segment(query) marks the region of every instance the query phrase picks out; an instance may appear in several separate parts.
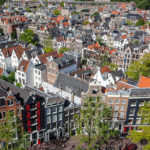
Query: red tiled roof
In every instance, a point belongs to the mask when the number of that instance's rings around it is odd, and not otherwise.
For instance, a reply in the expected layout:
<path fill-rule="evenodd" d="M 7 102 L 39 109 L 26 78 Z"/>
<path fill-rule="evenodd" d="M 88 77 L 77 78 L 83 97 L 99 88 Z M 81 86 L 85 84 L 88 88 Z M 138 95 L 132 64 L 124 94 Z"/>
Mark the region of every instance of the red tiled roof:
<path fill-rule="evenodd" d="M 26 60 L 22 60 L 20 63 L 19 68 L 18 66 L 18 70 L 25 72 L 26 72 L 29 66 L 30 62 Z"/>
<path fill-rule="evenodd" d="M 102 74 L 106 73 L 107 71 L 108 73 L 112 71 L 110 70 L 109 66 L 105 66 L 100 69 L 100 70 Z"/>
<path fill-rule="evenodd" d="M 57 59 L 58 55 L 58 52 L 57 51 L 53 51 L 51 52 L 45 53 L 38 56 L 39 60 L 40 58 L 41 63 L 46 64 L 47 62 L 47 57 L 52 56 L 53 58 L 56 57 Z"/>
<path fill-rule="evenodd" d="M 95 44 L 88 45 L 88 48 L 92 50 L 93 49 L 100 48 L 100 45 L 97 43 L 93 43 Z"/>
<path fill-rule="evenodd" d="M 21 45 L 18 45 L 10 47 L 6 48 L 3 48 L 2 51 L 4 55 L 6 58 L 11 56 L 13 50 L 22 49 L 22 46 Z"/>
<path fill-rule="evenodd" d="M 150 87 L 150 78 L 142 76 L 140 76 L 139 83 L 138 82 L 138 87 L 142 88 L 146 88 Z"/>

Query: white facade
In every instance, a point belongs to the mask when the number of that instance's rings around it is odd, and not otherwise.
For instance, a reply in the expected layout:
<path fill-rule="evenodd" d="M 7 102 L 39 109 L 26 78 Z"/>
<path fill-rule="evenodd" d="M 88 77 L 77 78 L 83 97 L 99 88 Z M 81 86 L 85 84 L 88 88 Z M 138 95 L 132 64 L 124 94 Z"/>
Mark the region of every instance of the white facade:
<path fill-rule="evenodd" d="M 18 68 L 20 60 L 19 62 L 19 60 L 14 50 L 13 51 L 11 57 L 11 65 L 12 69 L 14 69 Z"/>
<path fill-rule="evenodd" d="M 26 72 L 20 70 L 16 70 L 15 75 L 15 79 L 16 83 L 21 83 L 22 87 L 23 86 L 26 84 L 32 86 L 34 85 L 33 68 L 34 66 L 32 62 L 31 61 Z"/>
<path fill-rule="evenodd" d="M 42 82 L 42 86 L 43 88 L 45 93 L 49 93 L 50 92 L 58 95 L 64 98 L 68 99 L 68 100 L 80 105 L 81 105 L 81 97 L 78 97 L 74 95 L 71 95 L 73 94 L 62 90 L 58 88 L 53 86 L 53 85 L 46 82 Z"/>
<path fill-rule="evenodd" d="M 41 70 L 34 68 L 33 72 L 34 76 L 34 87 L 39 88 L 40 88 L 43 81 L 46 81 L 46 70 L 41 71 Z"/>

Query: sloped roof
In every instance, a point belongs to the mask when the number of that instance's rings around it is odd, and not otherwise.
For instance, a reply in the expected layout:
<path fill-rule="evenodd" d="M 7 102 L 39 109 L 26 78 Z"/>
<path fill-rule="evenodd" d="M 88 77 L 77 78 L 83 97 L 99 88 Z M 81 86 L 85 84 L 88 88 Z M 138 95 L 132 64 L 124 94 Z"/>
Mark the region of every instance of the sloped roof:
<path fill-rule="evenodd" d="M 143 88 L 148 88 L 149 87 L 150 89 L 150 78 L 142 76 L 140 76 L 139 83 L 138 82 L 138 87 Z"/>
<path fill-rule="evenodd" d="M 18 70 L 25 72 L 26 72 L 29 66 L 30 62 L 31 61 L 23 60 L 20 62 L 20 64 L 18 68 Z"/>
<path fill-rule="evenodd" d="M 51 52 L 45 53 L 38 56 L 39 60 L 40 58 L 41 63 L 46 64 L 47 62 L 47 57 L 52 56 L 53 58 L 57 57 L 56 58 L 58 57 L 58 52 L 57 51 L 53 51 Z"/>
<path fill-rule="evenodd" d="M 54 85 L 55 87 L 60 88 L 65 91 L 67 91 L 69 89 L 70 92 L 74 92 L 75 95 L 79 97 L 81 97 L 81 93 L 83 92 L 85 93 L 87 92 L 89 88 L 89 84 L 86 82 L 84 82 L 80 80 L 67 75 L 62 73 L 59 73 L 59 74 L 56 81 Z"/>

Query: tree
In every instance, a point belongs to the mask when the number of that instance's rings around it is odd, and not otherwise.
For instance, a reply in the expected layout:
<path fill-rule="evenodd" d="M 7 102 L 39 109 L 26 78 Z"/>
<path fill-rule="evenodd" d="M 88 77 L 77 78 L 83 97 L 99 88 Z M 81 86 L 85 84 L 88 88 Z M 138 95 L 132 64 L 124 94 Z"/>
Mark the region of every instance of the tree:
<path fill-rule="evenodd" d="M 102 45 L 100 46 L 104 45 L 103 40 L 100 38 L 96 38 L 96 41 L 100 44 L 98 45 Z"/>
<path fill-rule="evenodd" d="M 89 23 L 89 21 L 88 20 L 84 20 L 83 23 L 83 25 L 88 25 Z"/>
<path fill-rule="evenodd" d="M 60 1 L 60 6 L 63 7 L 64 7 L 64 1 L 62 1 L 61 3 Z"/>
<path fill-rule="evenodd" d="M 128 20 L 127 21 L 126 23 L 130 26 L 134 25 L 133 24 L 132 21 Z"/>
<path fill-rule="evenodd" d="M 22 87 L 22 84 L 20 83 L 16 83 L 17 88 L 18 87 Z"/>
<path fill-rule="evenodd" d="M 62 47 L 61 47 L 59 51 L 60 54 L 64 54 L 62 53 L 66 52 L 70 50 L 70 48 Z"/>
<path fill-rule="evenodd" d="M 111 108 L 109 108 L 101 101 L 100 97 L 94 97 L 96 98 L 88 97 L 85 100 L 84 98 L 83 107 L 80 111 L 80 116 L 75 116 L 77 128 L 77 133 L 81 136 L 79 148 L 80 147 L 84 144 L 85 146 L 86 144 L 87 149 L 100 149 L 103 144 L 108 142 L 108 141 L 113 135 L 114 132 L 113 131 L 109 129 L 109 121 L 108 121 L 111 117 L 112 116 L 112 112 Z"/>
<path fill-rule="evenodd" d="M 143 54 L 143 58 L 139 60 L 132 63 L 128 68 L 126 73 L 129 79 L 130 78 L 136 80 L 138 80 L 141 74 L 142 75 L 146 77 L 150 77 L 150 55 L 149 53 L 144 55 Z"/>
<path fill-rule="evenodd" d="M 11 34 L 11 39 L 17 39 L 17 35 L 16 30 L 13 30 Z"/>
<path fill-rule="evenodd" d="M 92 18 L 94 16 L 98 16 L 99 14 L 99 12 L 95 12 L 92 14 Z"/>
<path fill-rule="evenodd" d="M 75 11 L 74 11 L 70 14 L 72 15 L 79 14 L 79 12 Z"/>
<path fill-rule="evenodd" d="M 145 23 L 146 22 L 142 19 L 140 19 L 136 22 L 136 26 L 143 26 Z"/>
<path fill-rule="evenodd" d="M 0 34 L 3 35 L 4 35 L 3 30 L 4 29 L 0 29 Z"/>
<path fill-rule="evenodd" d="M 129 134 L 128 138 L 132 140 L 133 142 L 137 143 L 143 141 L 141 140 L 145 140 L 149 143 L 144 147 L 144 150 L 149 150 L 150 146 L 150 125 L 149 127 L 150 123 L 150 102 L 145 102 L 144 106 L 141 107 L 138 112 L 138 115 L 141 116 L 141 126 L 138 127 L 138 130 L 140 130 L 140 132 L 135 130 L 129 132 Z"/>
<path fill-rule="evenodd" d="M 49 53 L 47 52 L 52 52 L 54 49 L 51 47 L 46 46 L 45 48 L 44 46 L 44 52 Z"/>
<path fill-rule="evenodd" d="M 116 64 L 112 63 L 109 64 L 111 71 L 117 71 L 118 67 Z"/>
<path fill-rule="evenodd" d="M 28 42 L 28 43 L 36 45 L 37 43 L 37 39 L 35 39 L 35 35 L 33 31 L 34 30 L 28 29 L 26 29 L 23 34 L 22 32 L 20 35 L 20 40 L 23 41 Z"/>
<path fill-rule="evenodd" d="M 27 148 L 26 137 L 25 139 L 26 135 L 27 134 L 22 134 L 21 121 L 18 116 L 14 112 L 10 111 L 6 114 L 4 121 L 5 121 L 5 124 L 1 123 L 0 124 L 0 141 L 3 142 L 4 142 L 4 149 L 7 150 L 26 150 Z M 15 140 L 16 136 L 18 140 Z"/>
<path fill-rule="evenodd" d="M 49 36 L 44 42 L 44 51 L 47 52 L 45 53 L 50 52 L 54 50 L 53 48 L 53 45 L 52 38 Z"/>
<path fill-rule="evenodd" d="M 100 60 L 101 67 L 103 67 L 109 64 L 109 60 L 108 53 L 106 51 L 105 53 L 101 58 L 101 62 Z"/>
<path fill-rule="evenodd" d="M 57 9 L 55 9 L 53 13 L 55 13 L 53 14 L 57 16 L 61 14 L 61 11 Z"/>
<path fill-rule="evenodd" d="M 1 79 L 13 84 L 15 81 L 15 72 L 11 72 L 8 76 L 9 77 L 7 77 L 3 75 L 2 74 Z"/>

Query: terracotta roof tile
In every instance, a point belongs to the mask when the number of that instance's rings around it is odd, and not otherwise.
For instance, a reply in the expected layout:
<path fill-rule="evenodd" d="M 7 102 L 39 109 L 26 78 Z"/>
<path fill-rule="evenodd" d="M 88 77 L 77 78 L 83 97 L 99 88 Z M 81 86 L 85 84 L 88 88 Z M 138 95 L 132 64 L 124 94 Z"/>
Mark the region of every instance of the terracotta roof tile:
<path fill-rule="evenodd" d="M 111 72 L 110 67 L 109 66 L 105 66 L 100 69 L 100 70 L 102 74 L 106 73 L 107 71 L 108 73 Z"/>
<path fill-rule="evenodd" d="M 142 76 L 140 76 L 139 83 L 138 82 L 138 87 L 142 88 L 146 88 L 150 87 L 150 78 Z"/>
<path fill-rule="evenodd" d="M 30 62 L 31 61 L 23 60 L 20 62 L 20 64 L 18 68 L 18 70 L 25 72 L 26 72 L 29 66 Z"/>
<path fill-rule="evenodd" d="M 46 64 L 47 62 L 47 57 L 52 56 L 53 58 L 57 57 L 56 58 L 58 57 L 58 52 L 57 51 L 53 51 L 51 52 L 45 53 L 38 56 L 39 60 L 40 58 L 41 63 Z"/>
<path fill-rule="evenodd" d="M 88 45 L 88 48 L 92 50 L 93 49 L 101 48 L 99 47 L 101 46 L 97 43 L 93 43 L 95 44 Z"/>

